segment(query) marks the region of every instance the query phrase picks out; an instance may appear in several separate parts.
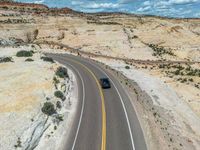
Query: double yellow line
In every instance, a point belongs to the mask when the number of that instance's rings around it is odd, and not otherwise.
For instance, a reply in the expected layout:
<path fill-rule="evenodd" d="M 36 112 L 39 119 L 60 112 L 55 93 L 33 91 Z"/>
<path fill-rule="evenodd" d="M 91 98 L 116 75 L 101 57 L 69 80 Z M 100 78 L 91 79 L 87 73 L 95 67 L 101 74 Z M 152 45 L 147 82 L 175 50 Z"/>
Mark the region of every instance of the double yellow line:
<path fill-rule="evenodd" d="M 86 66 L 77 61 L 71 59 L 69 59 L 75 63 L 80 65 L 86 70 L 90 73 L 95 80 L 99 90 L 101 98 L 102 106 L 102 137 L 101 150 L 106 150 L 106 116 L 105 105 L 105 101 L 103 92 L 100 84 L 97 78 L 94 73 L 93 73 L 91 69 L 90 69 Z"/>

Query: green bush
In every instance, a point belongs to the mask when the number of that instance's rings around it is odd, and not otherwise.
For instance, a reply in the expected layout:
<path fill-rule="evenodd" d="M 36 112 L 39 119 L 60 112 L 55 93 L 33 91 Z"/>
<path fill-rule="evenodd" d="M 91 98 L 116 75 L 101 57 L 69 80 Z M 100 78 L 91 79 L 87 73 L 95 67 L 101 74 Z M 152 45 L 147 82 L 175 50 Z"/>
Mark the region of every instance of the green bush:
<path fill-rule="evenodd" d="M 54 63 L 54 60 L 50 57 L 41 57 L 42 60 L 45 61 L 49 62 Z"/>
<path fill-rule="evenodd" d="M 19 57 L 32 57 L 33 55 L 33 51 L 27 51 L 24 50 L 17 52 L 16 56 Z"/>
<path fill-rule="evenodd" d="M 56 113 L 56 111 L 54 107 L 54 106 L 55 105 L 50 102 L 45 102 L 41 110 L 42 110 L 43 113 L 49 116 L 50 116 L 55 113 Z"/>
<path fill-rule="evenodd" d="M 138 37 L 139 36 L 135 35 L 132 37 L 133 39 L 138 38 Z"/>
<path fill-rule="evenodd" d="M 16 148 L 22 147 L 21 143 L 22 143 L 20 138 L 18 136 L 17 144 L 13 146 Z"/>
<path fill-rule="evenodd" d="M 60 101 L 57 101 L 56 103 L 56 107 L 60 109 L 62 108 L 62 105 Z"/>
<path fill-rule="evenodd" d="M 125 66 L 125 69 L 130 69 L 130 66 Z"/>
<path fill-rule="evenodd" d="M 34 59 L 28 58 L 24 61 L 29 62 L 35 61 L 33 60 Z"/>
<path fill-rule="evenodd" d="M 187 80 L 191 81 L 189 82 L 191 82 L 195 81 L 191 78 Z"/>
<path fill-rule="evenodd" d="M 56 75 L 61 78 L 68 78 L 69 77 L 67 69 L 63 67 L 59 67 L 56 72 Z"/>
<path fill-rule="evenodd" d="M 10 62 L 14 62 L 12 60 L 12 57 L 1 57 L 0 59 L 0 63 Z"/>
<path fill-rule="evenodd" d="M 165 49 L 164 47 L 156 45 L 157 44 L 148 44 L 149 47 L 152 48 L 153 52 L 154 51 L 152 55 L 155 56 L 159 56 L 168 55 L 175 56 L 175 55 L 172 51 L 172 49 Z"/>
<path fill-rule="evenodd" d="M 174 73 L 175 75 L 179 75 L 180 74 L 180 70 L 176 70 Z"/>
<path fill-rule="evenodd" d="M 56 118 L 57 120 L 62 121 L 63 121 L 63 116 L 61 115 L 57 115 Z"/>
<path fill-rule="evenodd" d="M 60 91 L 55 91 L 54 93 L 55 97 L 59 98 L 63 100 L 67 99 L 66 98 L 62 92 Z"/>
<path fill-rule="evenodd" d="M 61 82 L 55 77 L 53 77 L 53 80 L 54 84 L 57 84 Z"/>

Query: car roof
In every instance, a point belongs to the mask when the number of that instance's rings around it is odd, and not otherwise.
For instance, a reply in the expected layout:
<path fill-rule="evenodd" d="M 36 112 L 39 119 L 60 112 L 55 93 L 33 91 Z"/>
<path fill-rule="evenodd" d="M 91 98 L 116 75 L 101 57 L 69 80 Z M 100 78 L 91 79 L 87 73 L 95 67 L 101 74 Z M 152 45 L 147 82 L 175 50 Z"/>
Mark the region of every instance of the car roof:
<path fill-rule="evenodd" d="M 100 78 L 100 80 L 110 80 L 107 78 Z"/>

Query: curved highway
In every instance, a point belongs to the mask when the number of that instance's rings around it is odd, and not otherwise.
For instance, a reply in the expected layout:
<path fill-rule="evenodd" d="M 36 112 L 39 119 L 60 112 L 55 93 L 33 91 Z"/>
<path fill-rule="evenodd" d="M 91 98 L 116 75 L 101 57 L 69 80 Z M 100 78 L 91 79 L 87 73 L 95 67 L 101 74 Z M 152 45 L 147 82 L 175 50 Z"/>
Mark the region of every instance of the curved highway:
<path fill-rule="evenodd" d="M 45 54 L 51 57 L 55 60 L 64 65 L 71 68 L 76 75 L 78 84 L 79 94 L 79 100 L 78 107 L 74 121 L 72 130 L 70 132 L 70 137 L 66 144 L 66 150 L 145 150 L 147 149 L 142 130 L 140 126 L 139 122 L 134 109 L 130 101 L 129 97 L 115 77 L 107 72 L 92 60 L 81 58 L 81 57 L 64 54 Z M 111 82 L 111 89 L 102 89 L 98 81 L 101 77 L 108 77 Z"/>

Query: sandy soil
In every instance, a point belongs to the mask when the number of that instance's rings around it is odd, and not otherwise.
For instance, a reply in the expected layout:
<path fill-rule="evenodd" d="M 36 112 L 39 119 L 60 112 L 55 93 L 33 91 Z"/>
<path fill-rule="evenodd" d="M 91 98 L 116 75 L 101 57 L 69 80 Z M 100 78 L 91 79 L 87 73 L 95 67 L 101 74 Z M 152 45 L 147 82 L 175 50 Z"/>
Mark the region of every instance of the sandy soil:
<path fill-rule="evenodd" d="M 59 99 L 54 97 L 55 86 L 53 82 L 53 78 L 56 70 L 59 66 L 59 64 L 55 63 L 46 62 L 39 58 L 44 55 L 42 54 L 30 46 L 15 47 L 17 48 L 9 47 L 0 47 L 0 57 L 12 57 L 13 62 L 0 63 L 1 72 L 0 73 L 0 100 L 0 117 L 1 121 L 0 131 L 1 135 L 0 142 L 0 149 L 5 149 L 9 150 L 18 149 L 32 149 L 34 146 L 37 149 L 42 149 L 50 146 L 49 149 L 59 149 L 66 141 L 67 136 L 70 125 L 73 119 L 73 114 L 75 114 L 75 110 L 77 101 L 77 88 L 75 77 L 73 73 L 69 69 L 69 79 L 63 80 L 63 82 L 60 78 L 60 82 L 58 86 L 58 89 L 62 90 L 60 84 L 65 85 L 66 89 L 68 89 L 66 93 L 66 99 L 62 104 L 62 109 L 57 109 L 57 113 L 63 116 L 63 122 L 55 122 L 55 117 L 47 117 L 41 110 L 42 106 L 47 99 L 55 105 Z M 21 50 L 34 50 L 36 53 L 30 58 L 35 61 L 29 62 L 24 61 L 28 58 L 22 57 L 16 57 L 16 53 Z"/>

